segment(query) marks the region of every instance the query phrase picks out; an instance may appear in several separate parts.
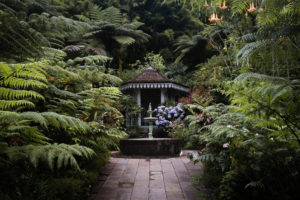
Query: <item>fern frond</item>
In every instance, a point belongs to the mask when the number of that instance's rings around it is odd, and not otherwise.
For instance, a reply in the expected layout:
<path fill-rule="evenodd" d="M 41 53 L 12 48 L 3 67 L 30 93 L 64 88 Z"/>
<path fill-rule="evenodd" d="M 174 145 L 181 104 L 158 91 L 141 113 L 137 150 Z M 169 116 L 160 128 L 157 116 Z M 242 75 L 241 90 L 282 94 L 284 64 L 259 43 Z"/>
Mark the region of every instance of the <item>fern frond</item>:
<path fill-rule="evenodd" d="M 34 108 L 35 106 L 36 105 L 31 102 L 26 100 L 0 100 L 0 110 L 7 110 L 14 109 L 18 107 L 24 107 L 22 106 L 29 108 Z"/>
<path fill-rule="evenodd" d="M 19 114 L 19 116 L 20 118 L 30 120 L 41 125 L 42 127 L 47 128 L 48 124 L 47 120 L 39 113 L 35 112 L 23 112 Z"/>
<path fill-rule="evenodd" d="M 287 15 L 291 16 L 289 15 L 300 15 L 300 1 L 290 1 L 292 2 L 288 2 L 290 3 L 288 4 L 282 9 L 281 14 Z"/>
<path fill-rule="evenodd" d="M 232 8 L 234 16 L 236 14 L 241 14 L 246 11 L 249 6 L 251 2 L 252 1 L 244 0 L 243 1 L 237 0 L 232 0 Z"/>
<path fill-rule="evenodd" d="M 81 50 L 85 48 L 85 46 L 83 45 L 69 45 L 65 47 L 62 49 L 62 50 L 69 53 L 75 53 L 76 51 L 76 53 L 81 51 Z"/>
<path fill-rule="evenodd" d="M 64 51 L 52 48 L 46 47 L 44 47 L 42 48 L 44 52 L 43 55 L 44 55 L 43 58 L 49 60 L 57 62 L 62 61 L 67 55 Z"/>
<path fill-rule="evenodd" d="M 91 4 L 93 3 L 89 4 L 88 9 L 88 15 L 92 22 L 93 21 L 99 21 L 101 20 L 101 16 L 100 14 L 102 10 L 102 8 L 95 4 Z"/>
<path fill-rule="evenodd" d="M 119 77 L 112 75 L 108 74 L 104 74 L 103 80 L 103 84 L 106 86 L 113 85 L 111 86 L 116 86 L 121 84 L 123 82 L 122 79 L 119 78 Z"/>
<path fill-rule="evenodd" d="M 118 87 L 101 87 L 99 88 L 94 88 L 90 90 L 86 90 L 79 93 L 81 95 L 86 95 L 90 97 L 93 97 L 98 96 L 113 100 L 119 100 L 122 94 Z"/>
<path fill-rule="evenodd" d="M 247 58 L 257 50 L 260 48 L 265 47 L 266 45 L 271 43 L 272 41 L 273 40 L 266 39 L 264 40 L 259 40 L 254 42 L 248 43 L 237 53 L 236 57 L 238 58 L 240 57 L 243 63 L 244 61 L 245 63 L 246 58 Z"/>
<path fill-rule="evenodd" d="M 64 99 L 70 99 L 77 100 L 82 98 L 81 96 L 75 93 L 70 92 L 65 90 L 58 89 L 56 86 L 52 85 L 51 84 L 48 88 L 49 94 L 51 95 L 55 95 L 53 96 L 58 97 Z"/>
<path fill-rule="evenodd" d="M 19 89 L 24 88 L 22 89 L 31 88 L 38 88 L 40 89 L 47 88 L 47 85 L 45 83 L 35 80 L 29 79 L 25 79 L 13 77 L 9 77 L 0 82 L 0 86 L 3 86 L 11 88 Z"/>
<path fill-rule="evenodd" d="M 121 24 L 122 20 L 122 15 L 119 9 L 118 9 L 114 7 L 111 7 L 107 8 L 103 10 L 99 13 L 99 18 L 102 22 L 103 21 L 118 25 Z"/>
<path fill-rule="evenodd" d="M 1 67 L 4 67 L 0 71 L 0 86 L 6 86 L 4 87 L 0 87 L 0 98 L 5 100 L 1 100 L 0 105 L 0 110 L 9 110 L 14 108 L 23 107 L 33 108 L 34 104 L 29 99 L 37 99 L 44 100 L 44 97 L 32 89 L 42 89 L 47 87 L 46 82 L 47 82 L 46 75 L 47 74 L 44 69 L 46 64 L 45 62 L 32 62 L 34 63 L 18 64 L 9 65 L 5 63 L 1 63 Z M 31 90 L 27 90 L 30 88 Z"/>
<path fill-rule="evenodd" d="M 91 19 L 83 15 L 75 15 L 76 18 L 80 21 L 87 22 L 87 23 L 91 22 Z"/>
<path fill-rule="evenodd" d="M 28 73 L 28 71 L 16 71 L 15 76 L 18 78 L 31 78 L 45 82 L 47 82 L 47 80 L 44 74 L 38 73 L 36 72 L 32 73 Z"/>
<path fill-rule="evenodd" d="M 20 118 L 20 114 L 16 112 L 8 111 L 0 111 L 0 122 L 2 123 L 11 122 L 15 122 L 19 120 Z"/>
<path fill-rule="evenodd" d="M 259 188 L 264 188 L 265 187 L 263 183 L 262 184 L 262 180 L 258 180 L 260 181 L 252 181 L 246 185 L 245 184 L 245 189 L 250 188 L 248 187 Z"/>
<path fill-rule="evenodd" d="M 272 83 L 279 83 L 286 84 L 290 82 L 286 79 L 279 77 L 272 77 L 267 75 L 255 73 L 248 72 L 250 73 L 244 73 L 239 75 L 234 81 L 238 81 L 242 82 L 249 81 L 262 81 Z"/>
<path fill-rule="evenodd" d="M 45 100 L 43 96 L 38 93 L 34 91 L 28 90 L 14 90 L 7 88 L 0 87 L 0 98 L 7 100 L 13 100 L 29 98 L 34 99 L 38 99 Z"/>
<path fill-rule="evenodd" d="M 7 155 L 10 161 L 14 162 L 21 159 L 29 161 L 34 167 L 38 167 L 40 162 L 45 163 L 53 171 L 55 167 L 59 169 L 64 166 L 65 167 L 69 166 L 77 170 L 80 170 L 79 166 L 76 160 L 75 156 L 81 157 L 87 159 L 89 159 L 96 154 L 92 149 L 84 146 L 76 145 L 58 144 L 54 144 L 44 145 L 30 145 L 11 147 L 8 148 L 2 153 Z"/>
<path fill-rule="evenodd" d="M 120 139 L 124 138 L 128 135 L 126 133 L 115 128 L 108 128 L 110 129 L 106 129 L 102 131 L 101 132 L 102 136 L 98 138 L 97 137 L 97 142 L 103 146 L 106 146 L 108 149 L 112 147 L 118 150 L 119 150 L 119 146 L 118 146 Z"/>
<path fill-rule="evenodd" d="M 51 125 L 57 128 L 61 128 L 66 130 L 68 126 L 69 127 L 73 128 L 77 131 L 80 132 L 84 132 L 89 131 L 90 128 L 89 127 L 86 123 L 76 118 L 64 115 L 59 114 L 54 112 L 44 112 L 40 114 L 46 119 L 47 119 L 49 125 Z"/>
<path fill-rule="evenodd" d="M 56 65 L 54 66 L 49 67 L 48 72 L 49 70 L 49 74 L 53 75 L 59 79 L 60 78 L 62 78 L 69 81 L 70 82 L 78 82 L 82 81 L 82 77 L 76 73 L 73 72 L 69 70 L 63 68 L 59 66 Z"/>
<path fill-rule="evenodd" d="M 115 36 L 112 38 L 122 45 L 129 45 L 134 43 L 135 41 L 135 39 L 131 37 L 127 36 Z"/>
<path fill-rule="evenodd" d="M 145 24 L 143 22 L 135 21 L 129 24 L 134 27 L 136 29 L 137 29 Z"/>

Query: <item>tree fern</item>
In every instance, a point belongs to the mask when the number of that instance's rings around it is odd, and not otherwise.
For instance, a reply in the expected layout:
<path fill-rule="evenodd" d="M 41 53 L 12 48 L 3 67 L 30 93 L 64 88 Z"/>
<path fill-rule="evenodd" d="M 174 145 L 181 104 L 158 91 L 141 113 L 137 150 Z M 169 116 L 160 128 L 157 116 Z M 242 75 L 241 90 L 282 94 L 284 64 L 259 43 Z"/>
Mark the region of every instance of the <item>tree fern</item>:
<path fill-rule="evenodd" d="M 88 7 L 87 14 L 87 16 L 80 15 L 76 15 L 76 17 L 80 20 L 87 22 L 93 22 L 93 23 L 102 21 L 103 22 L 112 23 L 110 24 L 120 25 L 122 21 L 122 15 L 119 9 L 118 9 L 114 7 L 110 7 L 103 10 L 97 5 L 90 3 Z"/>
<path fill-rule="evenodd" d="M 90 20 L 92 25 L 91 29 L 88 33 L 83 36 L 86 38 L 99 38 L 99 39 L 108 37 L 113 39 L 121 45 L 126 46 L 132 44 L 136 42 L 146 42 L 149 40 L 150 36 L 137 28 L 141 25 L 137 23 L 131 24 L 122 23 L 122 15 L 119 9 L 112 7 L 108 7 L 110 8 L 105 9 L 100 12 L 90 11 L 93 15 L 93 19 Z M 79 17 L 85 21 L 87 21 L 87 19 L 83 17 Z M 95 8 L 97 11 L 98 9 L 96 6 Z M 106 47 L 109 44 L 105 44 Z"/>
<path fill-rule="evenodd" d="M 2 61 L 10 58 L 20 60 L 22 61 L 28 58 L 37 58 L 43 56 L 43 47 L 64 47 L 64 40 L 68 37 L 74 37 L 84 33 L 90 28 L 89 24 L 60 16 L 51 16 L 47 13 L 37 14 L 36 13 L 32 14 L 27 18 L 26 16 L 21 14 L 27 11 L 27 4 L 34 2 L 32 1 L 26 1 L 25 6 L 18 6 L 21 2 L 6 1 L 0 4 L 0 7 L 3 7 L 3 12 L 0 13 L 1 26 L 1 36 L 0 40 L 1 42 L 0 49 Z M 41 4 L 41 1 L 34 1 L 36 5 L 49 5 L 42 9 L 48 9 L 52 6 L 46 1 Z"/>
<path fill-rule="evenodd" d="M 202 35 L 197 34 L 191 37 L 185 35 L 178 39 L 178 40 L 175 44 L 176 48 L 175 51 L 177 52 L 181 52 L 181 54 L 176 60 L 176 62 L 179 62 L 184 56 L 186 54 L 189 52 L 198 45 L 199 45 L 200 42 L 206 40 Z"/>
<path fill-rule="evenodd" d="M 20 21 L 15 14 L 2 12 L 4 13 L 0 13 L 0 19 L 2 22 L 0 25 L 1 29 L 1 33 L 2 37 L 0 39 L 1 43 L 0 47 L 2 60 L 9 58 L 21 59 L 24 60 L 26 56 L 35 57 L 41 55 L 41 46 L 49 46 L 49 42 L 43 35 L 39 33 L 35 30 L 31 28 L 28 23 L 24 21 Z"/>

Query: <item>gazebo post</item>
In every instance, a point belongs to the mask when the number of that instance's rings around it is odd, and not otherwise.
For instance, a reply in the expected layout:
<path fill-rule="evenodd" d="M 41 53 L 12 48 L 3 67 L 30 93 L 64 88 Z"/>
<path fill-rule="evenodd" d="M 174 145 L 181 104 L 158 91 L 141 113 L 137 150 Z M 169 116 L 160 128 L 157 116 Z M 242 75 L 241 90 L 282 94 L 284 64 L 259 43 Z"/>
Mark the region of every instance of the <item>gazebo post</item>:
<path fill-rule="evenodd" d="M 160 94 L 161 98 L 161 104 L 164 104 L 166 101 L 166 91 L 168 91 L 164 88 L 161 88 L 161 96 Z"/>
<path fill-rule="evenodd" d="M 136 101 L 138 106 L 141 107 L 141 91 L 142 90 L 138 89 L 136 91 Z M 141 126 L 141 113 L 139 113 L 138 118 L 138 126 Z"/>

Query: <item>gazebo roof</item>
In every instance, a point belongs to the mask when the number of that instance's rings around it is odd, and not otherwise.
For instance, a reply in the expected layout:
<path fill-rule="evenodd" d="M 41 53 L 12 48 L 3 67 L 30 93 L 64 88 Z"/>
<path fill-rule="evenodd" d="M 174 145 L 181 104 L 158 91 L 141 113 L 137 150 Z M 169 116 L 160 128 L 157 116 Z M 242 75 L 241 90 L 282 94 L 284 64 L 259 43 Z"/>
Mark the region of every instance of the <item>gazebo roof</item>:
<path fill-rule="evenodd" d="M 120 89 L 123 91 L 130 89 L 158 89 L 160 88 L 173 89 L 189 93 L 189 88 L 186 87 L 176 83 L 172 81 L 155 70 L 150 66 L 145 70 L 134 78 L 123 84 Z"/>
<path fill-rule="evenodd" d="M 150 66 L 147 69 L 134 78 L 128 81 L 127 83 L 170 83 L 173 82 L 155 70 Z"/>

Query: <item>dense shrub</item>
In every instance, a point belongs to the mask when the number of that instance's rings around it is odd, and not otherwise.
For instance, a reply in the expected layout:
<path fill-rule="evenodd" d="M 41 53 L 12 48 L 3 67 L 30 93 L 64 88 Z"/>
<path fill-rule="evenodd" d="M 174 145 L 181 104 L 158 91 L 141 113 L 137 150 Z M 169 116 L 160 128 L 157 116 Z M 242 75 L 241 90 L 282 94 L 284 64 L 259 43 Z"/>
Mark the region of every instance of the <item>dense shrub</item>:
<path fill-rule="evenodd" d="M 246 74 L 238 77 L 234 83 L 228 87 L 228 91 L 232 100 L 231 110 L 223 110 L 223 112 L 210 112 L 206 109 L 210 115 L 214 118 L 214 122 L 210 126 L 205 126 L 207 131 L 203 132 L 198 136 L 201 144 L 204 148 L 199 152 L 199 156 L 194 157 L 195 161 L 202 161 L 205 167 L 202 176 L 202 182 L 212 190 L 209 199 L 299 199 L 299 194 L 297 191 L 299 187 L 299 165 L 300 161 L 299 146 L 299 113 L 296 111 L 300 104 L 298 81 L 291 81 L 252 74 Z"/>

